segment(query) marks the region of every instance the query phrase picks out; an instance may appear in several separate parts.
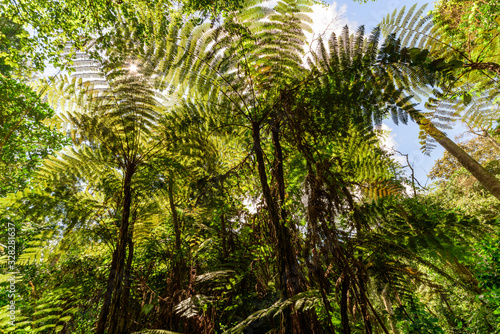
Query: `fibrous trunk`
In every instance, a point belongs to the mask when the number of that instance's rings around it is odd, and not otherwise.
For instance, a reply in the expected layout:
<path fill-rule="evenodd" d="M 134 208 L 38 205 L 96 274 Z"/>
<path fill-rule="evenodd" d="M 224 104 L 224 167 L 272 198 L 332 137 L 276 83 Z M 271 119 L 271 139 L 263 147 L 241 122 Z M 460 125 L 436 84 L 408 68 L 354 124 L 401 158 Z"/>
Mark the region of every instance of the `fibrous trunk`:
<path fill-rule="evenodd" d="M 417 120 L 417 123 L 423 127 L 429 135 L 433 138 L 453 156 L 458 160 L 461 165 L 465 168 L 493 195 L 500 200 L 500 180 L 490 173 L 460 147 L 447 137 L 443 132 L 438 129 L 428 120 L 422 117 L 421 119 Z"/>
<path fill-rule="evenodd" d="M 280 205 L 274 199 L 268 183 L 264 159 L 264 154 L 261 146 L 260 131 L 260 125 L 257 121 L 252 124 L 253 136 L 253 142 L 258 168 L 259 176 L 263 194 L 275 234 L 277 253 L 278 278 L 279 290 L 282 301 L 300 292 L 302 288 L 303 279 L 296 265 L 295 252 L 292 242 L 291 234 L 285 224 L 286 212 L 283 207 L 284 195 L 283 157 L 279 137 L 278 127 L 276 123 L 272 130 L 273 134 L 273 142 L 275 150 L 275 177 L 278 184 L 279 201 Z M 315 332 L 310 330 L 314 324 L 308 321 L 305 313 L 298 311 L 294 316 L 297 326 L 298 333 Z M 290 309 L 287 309 L 284 313 L 283 321 L 286 334 L 292 333 L 292 318 Z"/>
<path fill-rule="evenodd" d="M 132 198 L 131 183 L 135 170 L 134 165 L 128 165 L 125 170 L 125 175 L 123 183 L 123 193 L 122 214 L 119 235 L 119 239 L 114 253 L 106 291 L 104 296 L 104 300 L 97 326 L 96 334 L 104 334 L 109 313 L 111 311 L 108 334 L 112 334 L 116 333 L 118 322 L 117 315 L 119 311 L 122 290 L 122 286 L 127 246 L 130 211 Z"/>

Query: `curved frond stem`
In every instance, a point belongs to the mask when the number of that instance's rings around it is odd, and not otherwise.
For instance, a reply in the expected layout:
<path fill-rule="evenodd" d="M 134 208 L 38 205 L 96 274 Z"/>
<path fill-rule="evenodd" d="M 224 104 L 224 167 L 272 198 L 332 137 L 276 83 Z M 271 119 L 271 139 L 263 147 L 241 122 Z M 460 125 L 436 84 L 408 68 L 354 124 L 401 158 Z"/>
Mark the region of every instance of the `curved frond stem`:
<path fill-rule="evenodd" d="M 245 69 L 247 77 L 249 77 L 251 90 L 253 97 L 252 101 L 253 103 L 253 107 L 255 110 L 256 106 L 255 103 L 257 100 L 255 93 L 253 78 L 250 74 L 250 69 L 246 53 L 243 47 L 242 41 L 241 37 L 239 40 L 239 44 L 243 53 L 243 56 L 246 69 Z M 258 106 L 260 107 L 260 103 Z"/>

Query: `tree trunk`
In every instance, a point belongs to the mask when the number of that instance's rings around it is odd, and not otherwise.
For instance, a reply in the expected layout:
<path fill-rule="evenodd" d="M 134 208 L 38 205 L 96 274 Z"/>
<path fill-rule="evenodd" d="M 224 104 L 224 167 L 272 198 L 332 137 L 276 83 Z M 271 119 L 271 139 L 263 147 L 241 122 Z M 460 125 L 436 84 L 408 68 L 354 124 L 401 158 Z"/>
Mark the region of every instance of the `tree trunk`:
<path fill-rule="evenodd" d="M 393 334 L 399 334 L 399 331 L 396 324 L 394 313 L 392 306 L 392 303 L 388 296 L 388 289 L 389 285 L 387 284 L 386 284 L 380 295 L 386 310 L 388 314 L 389 323 L 391 327 Z"/>
<path fill-rule="evenodd" d="M 224 183 L 225 179 L 224 177 L 221 177 L 219 182 L 220 190 L 220 194 L 222 201 L 222 211 L 220 217 L 221 225 L 220 232 L 220 236 L 222 244 L 222 259 L 221 259 L 223 263 L 227 262 L 229 254 L 228 245 L 228 233 L 226 217 L 226 211 L 224 203 L 225 203 Z"/>
<path fill-rule="evenodd" d="M 181 229 L 179 219 L 176 208 L 175 201 L 173 193 L 174 182 L 171 178 L 168 181 L 168 195 L 170 208 L 172 215 L 172 220 L 174 229 L 175 237 L 175 250 L 173 272 L 173 276 L 171 284 L 170 295 L 172 298 L 175 296 L 176 292 L 181 290 L 182 286 L 182 275 L 186 270 L 183 258 L 181 254 L 181 247 L 182 243 L 181 236 Z M 178 302 L 181 300 L 174 300 L 174 302 Z"/>
<path fill-rule="evenodd" d="M 286 210 L 284 209 L 285 199 L 285 185 L 284 181 L 283 160 L 283 155 L 281 146 L 279 138 L 279 121 L 275 120 L 273 125 L 271 129 L 273 145 L 274 145 L 275 156 L 274 169 L 274 176 L 277 182 L 278 186 L 279 201 L 279 205 L 281 212 L 281 218 L 284 222 L 286 219 Z"/>
<path fill-rule="evenodd" d="M 134 250 L 133 235 L 133 222 L 128 240 L 128 255 L 126 264 L 124 272 L 124 279 L 123 296 L 120 302 L 121 306 L 118 318 L 119 321 L 117 331 L 119 333 L 126 333 L 130 332 L 130 328 L 128 328 L 127 323 L 127 319 L 129 319 L 127 310 L 127 306 L 129 302 L 130 293 L 131 285 L 131 270 Z M 135 222 L 135 219 L 132 221 Z"/>
<path fill-rule="evenodd" d="M 344 273 L 344 277 L 342 278 L 341 291 L 341 298 L 340 309 L 341 315 L 342 333 L 345 334 L 350 334 L 351 332 L 349 324 L 348 309 L 348 295 L 347 297 L 349 286 L 349 282 L 346 275 Z"/>
<path fill-rule="evenodd" d="M 369 302 L 364 289 L 364 283 L 362 278 L 353 276 L 351 279 L 351 285 L 354 297 L 357 299 L 358 306 L 363 318 L 365 329 L 365 334 L 373 334 L 373 331 L 370 316 L 367 305 Z M 350 268 L 346 271 L 352 272 Z"/>
<path fill-rule="evenodd" d="M 280 217 L 268 183 L 262 147 L 261 147 L 259 123 L 253 123 L 253 144 L 256 156 L 260 181 L 264 197 L 273 227 L 275 228 L 276 237 L 278 245 L 278 256 L 277 260 L 278 264 L 278 271 L 280 279 L 279 282 L 279 288 L 282 298 L 288 298 L 288 294 L 286 286 L 286 279 L 287 275 L 286 270 L 285 256 L 281 256 L 286 251 L 283 247 L 282 242 L 284 236 L 281 235 L 283 229 L 281 228 Z"/>
<path fill-rule="evenodd" d="M 417 123 L 422 126 L 429 135 L 433 138 L 461 163 L 460 164 L 470 172 L 490 193 L 500 200 L 500 181 L 490 173 L 468 154 L 451 140 L 441 131 L 434 126 L 431 122 L 422 116 L 422 118 L 417 120 Z"/>
<path fill-rule="evenodd" d="M 118 248 L 116 248 L 113 255 L 110 272 L 106 289 L 104 296 L 103 306 L 102 306 L 97 325 L 96 334 L 104 334 L 106 324 L 110 306 L 113 289 L 113 284 L 115 276 Z"/>
<path fill-rule="evenodd" d="M 472 69 L 473 70 L 489 70 L 497 74 L 498 75 L 500 75 L 500 65 L 496 63 L 490 62 L 482 62 L 478 63 L 472 63 L 464 64 L 464 67 L 468 67 Z"/>
<path fill-rule="evenodd" d="M 284 255 L 286 256 L 286 271 L 292 274 L 292 281 L 286 283 L 289 290 L 289 295 L 293 296 L 303 291 L 304 278 L 300 270 L 297 265 L 297 260 L 295 254 L 295 248 L 292 242 L 292 236 L 289 229 L 294 227 L 291 221 L 288 227 L 284 225 L 287 219 L 287 212 L 285 208 L 286 193 L 284 177 L 283 152 L 280 140 L 280 125 L 279 120 L 275 119 L 272 124 L 271 131 L 275 158 L 273 176 L 277 183 L 279 211 L 281 222 L 280 226 L 283 230 L 282 235 L 286 236 L 283 241 L 286 251 Z M 317 331 L 318 323 L 313 312 L 305 312 L 299 310 L 295 312 L 295 320 L 297 324 L 298 331 L 301 333 L 313 333 Z"/>
<path fill-rule="evenodd" d="M 128 235 L 129 220 L 130 214 L 132 196 L 131 183 L 135 170 L 135 166 L 130 164 L 126 167 L 123 185 L 123 195 L 122 216 L 118 243 L 114 254 L 104 301 L 98 321 L 96 334 L 104 334 L 109 312 L 111 308 L 110 322 L 109 327 L 110 329 L 107 334 L 115 334 L 117 323 L 116 317 L 120 305 L 120 301 L 124 268 L 126 254 Z"/>
<path fill-rule="evenodd" d="M 175 237 L 175 245 L 176 251 L 180 251 L 181 245 L 181 234 L 178 217 L 175 205 L 175 203 L 173 195 L 173 180 L 171 179 L 169 180 L 168 181 L 168 192 L 170 208 L 172 213 L 172 219 L 174 227 Z"/>
<path fill-rule="evenodd" d="M 277 208 L 269 187 L 266 172 L 263 151 L 261 146 L 260 131 L 260 124 L 257 122 L 252 123 L 253 137 L 253 144 L 256 157 L 260 181 L 264 198 L 266 203 L 268 212 L 276 235 L 277 251 L 278 279 L 278 287 L 281 299 L 286 300 L 289 296 L 288 289 L 289 277 L 291 273 L 287 269 L 287 259 L 291 254 L 287 254 L 288 249 L 287 244 L 290 243 L 290 237 L 286 230 L 286 227 L 281 224 L 280 219 L 280 215 Z M 284 314 L 284 320 L 285 334 L 291 334 L 292 332 L 290 313 L 288 308 Z M 293 290 L 293 282 L 291 282 L 291 284 Z"/>

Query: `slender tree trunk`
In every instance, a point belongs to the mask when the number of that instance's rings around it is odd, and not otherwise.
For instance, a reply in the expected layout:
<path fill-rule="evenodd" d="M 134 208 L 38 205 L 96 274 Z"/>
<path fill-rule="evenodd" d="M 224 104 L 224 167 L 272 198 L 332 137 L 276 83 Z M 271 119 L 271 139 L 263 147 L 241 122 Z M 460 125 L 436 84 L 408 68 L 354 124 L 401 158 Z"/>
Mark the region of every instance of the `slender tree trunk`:
<path fill-rule="evenodd" d="M 416 122 L 423 127 L 429 135 L 433 138 L 461 163 L 461 165 L 465 168 L 493 195 L 500 200 L 500 181 L 490 173 L 468 154 L 451 140 L 441 131 L 434 126 L 431 122 L 422 116 L 423 117 Z"/>
<path fill-rule="evenodd" d="M 220 182 L 220 195 L 223 201 L 222 208 L 222 212 L 220 218 L 221 223 L 220 236 L 222 243 L 222 261 L 225 262 L 227 261 L 229 255 L 228 252 L 227 238 L 228 238 L 226 217 L 224 205 L 225 201 L 224 186 L 224 179 L 225 178 L 221 177 Z"/>
<path fill-rule="evenodd" d="M 319 288 L 324 306 L 327 313 L 327 321 L 329 333 L 335 334 L 334 327 L 331 318 L 334 313 L 327 296 L 331 289 L 330 285 L 323 270 L 320 258 L 316 249 L 318 232 L 317 233 L 318 215 L 315 207 L 319 199 L 317 198 L 318 192 L 318 186 L 316 178 L 309 160 L 307 160 L 307 166 L 308 174 L 306 178 L 306 188 L 308 188 L 308 202 L 307 206 L 308 214 L 308 224 L 310 225 L 305 248 L 307 249 L 303 257 L 308 258 L 309 256 L 309 252 L 311 252 L 313 261 L 309 266 L 310 268 L 309 272 L 311 276 L 310 280 L 313 282 L 315 281 L 319 284 Z"/>
<path fill-rule="evenodd" d="M 386 284 L 386 285 L 382 291 L 381 296 L 383 302 L 386 310 L 388 313 L 389 324 L 390 324 L 393 334 L 399 334 L 399 331 L 396 325 L 396 322 L 394 318 L 394 312 L 392 307 L 392 303 L 388 296 L 387 292 L 388 290 L 388 284 Z"/>
<path fill-rule="evenodd" d="M 283 241 L 284 244 L 286 260 L 286 271 L 294 276 L 291 284 L 287 283 L 290 296 L 293 296 L 303 291 L 304 278 L 300 270 L 297 265 L 297 260 L 295 254 L 295 248 L 293 245 L 289 228 L 293 227 L 292 222 L 288 227 L 284 225 L 287 219 L 287 212 L 285 208 L 285 196 L 286 192 L 284 175 L 283 152 L 280 139 L 280 122 L 276 119 L 272 123 L 271 131 L 275 157 L 274 166 L 274 171 L 273 175 L 277 183 L 278 189 L 279 202 L 281 224 L 280 225 L 283 230 L 283 235 L 286 237 Z M 314 313 L 312 312 L 304 312 L 298 309 L 295 319 L 298 326 L 298 330 L 302 333 L 313 333 L 317 331 L 318 323 Z"/>
<path fill-rule="evenodd" d="M 289 275 L 291 274 L 287 269 L 287 259 L 290 254 L 286 254 L 289 249 L 287 249 L 286 244 L 290 242 L 290 237 L 287 232 L 285 227 L 280 223 L 280 215 L 277 208 L 269 187 L 266 173 L 263 150 L 261 146 L 260 131 L 260 124 L 257 122 L 252 123 L 253 137 L 253 144 L 256 157 L 260 181 L 264 198 L 266 203 L 269 215 L 276 234 L 277 250 L 278 280 L 278 287 L 281 299 L 284 300 L 289 297 L 288 290 Z M 285 334 L 292 334 L 292 327 L 289 308 L 284 314 L 284 320 Z"/>
<path fill-rule="evenodd" d="M 482 62 L 478 63 L 472 63 L 464 64 L 464 67 L 468 67 L 472 69 L 473 70 L 489 70 L 497 74 L 498 75 L 500 75 L 500 65 L 496 63 L 490 62 Z"/>
<path fill-rule="evenodd" d="M 358 304 L 360 308 L 360 310 L 364 320 L 365 329 L 367 334 L 371 334 L 373 333 L 371 321 L 367 306 L 367 297 L 364 291 L 364 284 L 362 280 L 358 279 L 358 284 L 359 291 L 356 287 L 356 283 L 354 282 L 353 281 L 352 287 L 354 291 L 355 295 L 358 295 Z"/>
<path fill-rule="evenodd" d="M 97 325 L 96 334 L 102 334 L 104 333 L 110 306 L 111 302 L 111 299 L 113 291 L 113 284 L 115 276 L 116 265 L 118 250 L 118 248 L 116 248 L 113 255 L 110 272 L 106 289 L 104 296 L 103 306 L 102 306 Z"/>
<path fill-rule="evenodd" d="M 126 168 L 123 186 L 123 195 L 122 216 L 118 244 L 113 257 L 112 266 L 110 272 L 106 294 L 97 325 L 96 334 L 104 334 L 109 312 L 111 308 L 111 314 L 108 334 L 115 334 L 117 322 L 116 316 L 118 311 L 121 293 L 123 276 L 127 245 L 129 221 L 132 196 L 131 183 L 135 170 L 134 164 L 129 164 Z"/>
<path fill-rule="evenodd" d="M 222 261 L 227 261 L 228 254 L 227 241 L 227 230 L 226 223 L 225 214 L 224 211 L 221 215 L 220 220 L 221 218 L 221 233 L 222 249 L 222 253 L 223 257 Z"/>
<path fill-rule="evenodd" d="M 279 138 L 279 121 L 275 120 L 273 125 L 271 129 L 272 137 L 275 153 L 275 158 L 274 169 L 275 167 L 274 176 L 278 184 L 279 204 L 281 211 L 281 219 L 286 221 L 286 210 L 284 209 L 285 199 L 285 184 L 284 180 L 283 159 L 283 155 L 281 146 Z"/>
<path fill-rule="evenodd" d="M 170 208 L 172 213 L 172 219 L 174 227 L 175 239 L 175 247 L 178 252 L 181 248 L 181 233 L 179 223 L 179 221 L 176 209 L 173 194 L 173 181 L 171 178 L 168 182 L 168 192 Z"/>
<path fill-rule="evenodd" d="M 342 277 L 341 292 L 341 301 L 340 306 L 341 318 L 342 330 L 342 334 L 350 334 L 351 332 L 349 324 L 348 309 L 348 295 L 347 297 L 349 286 L 349 282 L 345 274 L 344 275 L 343 279 Z"/>
<path fill-rule="evenodd" d="M 170 292 L 172 297 L 174 297 L 177 291 L 181 290 L 182 286 L 182 273 L 185 272 L 185 268 L 184 261 L 181 255 L 181 246 L 182 242 L 181 237 L 181 229 L 179 219 L 176 208 L 174 196 L 173 194 L 174 182 L 172 179 L 169 179 L 168 184 L 168 195 L 170 208 L 172 215 L 172 220 L 174 228 L 175 238 L 175 251 L 173 271 L 173 275 Z"/>
<path fill-rule="evenodd" d="M 277 235 L 276 237 L 278 244 L 278 270 L 280 279 L 279 282 L 279 288 L 282 298 L 288 298 L 288 294 L 286 285 L 286 281 L 282 280 L 287 277 L 286 270 L 285 256 L 281 256 L 286 251 L 281 244 L 283 237 L 281 234 L 282 227 L 281 229 L 280 217 L 268 183 L 265 167 L 264 156 L 261 145 L 260 134 L 260 124 L 256 122 L 257 123 L 253 123 L 253 144 L 256 156 L 260 181 L 264 197 L 273 226 Z"/>
<path fill-rule="evenodd" d="M 133 235 L 133 222 L 128 240 L 128 253 L 127 260 L 124 272 L 124 281 L 123 296 L 120 303 L 121 305 L 120 311 L 118 316 L 119 320 L 117 332 L 120 333 L 126 333 L 131 332 L 127 325 L 128 313 L 127 308 L 129 301 L 131 285 L 131 270 L 134 250 Z M 135 219 L 132 221 L 135 222 Z"/>
<path fill-rule="evenodd" d="M 292 242 L 292 237 L 288 228 L 285 224 L 287 219 L 287 213 L 284 206 L 285 202 L 285 188 L 283 162 L 283 156 L 282 149 L 279 138 L 279 126 L 276 120 L 271 129 L 272 138 L 274 147 L 275 154 L 274 171 L 273 175 L 276 180 L 278 187 L 278 204 L 279 210 L 277 209 L 280 222 L 274 227 L 278 229 L 277 236 L 278 239 L 278 234 L 283 237 L 277 241 L 282 244 L 285 271 L 290 275 L 291 273 L 295 279 L 293 280 L 292 284 L 288 284 L 288 293 L 290 297 L 302 291 L 303 278 L 298 270 L 296 261 L 295 252 Z M 276 202 L 273 198 L 273 202 L 276 208 Z M 287 280 L 290 278 L 288 275 Z"/>

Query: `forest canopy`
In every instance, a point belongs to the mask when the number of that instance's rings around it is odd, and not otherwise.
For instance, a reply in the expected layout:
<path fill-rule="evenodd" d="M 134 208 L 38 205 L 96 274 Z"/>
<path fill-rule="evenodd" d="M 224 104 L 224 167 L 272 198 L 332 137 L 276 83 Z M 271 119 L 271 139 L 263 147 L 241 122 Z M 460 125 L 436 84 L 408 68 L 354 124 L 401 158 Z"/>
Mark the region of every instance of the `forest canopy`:
<path fill-rule="evenodd" d="M 345 26 L 341 31 L 310 41 L 312 0 L 247 1 L 87 0 L 0 1 L 0 333 L 219 333 L 500 333 L 500 196 L 499 55 L 500 21 L 497 1 L 437 1 L 429 12 L 427 5 L 398 8 L 371 31 Z M 409 160 L 405 166 L 383 143 L 381 125 L 388 120 L 401 127 L 413 123 L 419 126 L 422 151 L 429 153 L 439 144 L 447 151 L 428 174 L 435 183 L 422 187 Z M 445 134 L 464 123 L 473 138 L 457 142 Z"/>

